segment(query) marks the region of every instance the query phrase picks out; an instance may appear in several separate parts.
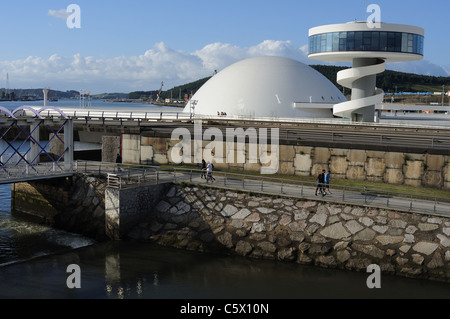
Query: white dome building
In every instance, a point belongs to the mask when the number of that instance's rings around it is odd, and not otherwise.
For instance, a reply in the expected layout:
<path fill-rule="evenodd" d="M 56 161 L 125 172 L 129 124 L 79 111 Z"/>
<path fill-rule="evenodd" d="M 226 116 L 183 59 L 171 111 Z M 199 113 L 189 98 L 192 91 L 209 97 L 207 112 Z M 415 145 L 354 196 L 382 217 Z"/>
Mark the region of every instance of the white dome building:
<path fill-rule="evenodd" d="M 216 116 L 218 112 L 224 112 L 229 116 L 236 116 L 252 118 L 257 117 L 288 118 L 333 118 L 333 105 L 346 101 L 344 95 L 325 77 L 321 73 L 306 65 L 297 61 L 282 57 L 264 56 L 251 58 L 238 62 L 226 68 L 207 81 L 194 95 L 185 107 L 184 112 L 193 113 L 199 116 L 203 115 Z"/>

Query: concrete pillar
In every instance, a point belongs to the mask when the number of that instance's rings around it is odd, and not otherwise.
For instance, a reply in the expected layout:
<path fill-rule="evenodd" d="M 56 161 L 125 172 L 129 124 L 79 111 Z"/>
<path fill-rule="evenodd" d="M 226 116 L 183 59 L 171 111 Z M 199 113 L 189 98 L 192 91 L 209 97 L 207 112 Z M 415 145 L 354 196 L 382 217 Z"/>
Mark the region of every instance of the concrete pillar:
<path fill-rule="evenodd" d="M 112 240 L 120 240 L 135 226 L 148 219 L 154 209 L 172 185 L 170 182 L 165 184 L 151 185 L 118 189 L 109 187 L 105 188 L 105 234 Z"/>
<path fill-rule="evenodd" d="M 43 89 L 44 101 L 44 107 L 47 107 L 48 95 L 48 91 L 50 90 L 46 89 Z"/>
<path fill-rule="evenodd" d="M 73 131 L 73 120 L 69 119 L 66 123 L 64 127 L 64 149 L 68 151 L 64 154 L 64 166 L 65 170 L 69 170 L 73 169 L 74 152 Z"/>
<path fill-rule="evenodd" d="M 121 154 L 122 153 L 121 148 L 121 137 L 119 136 L 103 136 L 102 139 L 102 162 L 109 162 L 114 163 L 116 160 L 117 154 Z"/>
<path fill-rule="evenodd" d="M 39 157 L 38 155 L 40 151 L 40 145 L 39 147 L 40 140 L 40 136 L 39 131 L 40 121 L 37 120 L 30 125 L 30 130 L 31 136 L 34 140 L 35 141 L 31 141 L 30 145 L 31 147 L 30 151 L 28 155 L 28 161 L 32 164 L 39 164 Z"/>

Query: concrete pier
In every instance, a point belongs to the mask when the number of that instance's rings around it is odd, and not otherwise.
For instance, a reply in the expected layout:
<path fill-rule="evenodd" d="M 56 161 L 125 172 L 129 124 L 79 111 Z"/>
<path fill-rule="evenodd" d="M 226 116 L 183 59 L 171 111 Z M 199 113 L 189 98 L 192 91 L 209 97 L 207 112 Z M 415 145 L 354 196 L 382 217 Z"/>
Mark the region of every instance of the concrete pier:
<path fill-rule="evenodd" d="M 119 240 L 125 236 L 137 223 L 147 220 L 153 209 L 159 202 L 168 189 L 168 184 L 153 185 L 139 186 L 124 189 L 106 188 L 105 191 L 105 229 L 107 237 L 114 240 Z"/>

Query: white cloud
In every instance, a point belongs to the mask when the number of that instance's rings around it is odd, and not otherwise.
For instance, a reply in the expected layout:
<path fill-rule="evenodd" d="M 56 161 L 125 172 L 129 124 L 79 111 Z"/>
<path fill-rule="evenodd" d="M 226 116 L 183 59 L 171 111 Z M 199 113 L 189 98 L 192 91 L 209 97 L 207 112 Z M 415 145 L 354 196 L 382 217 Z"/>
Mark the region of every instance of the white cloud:
<path fill-rule="evenodd" d="M 50 10 L 52 9 L 48 10 L 48 15 L 55 17 L 59 19 L 61 19 L 65 20 L 69 17 L 70 13 L 65 9 L 55 10 Z"/>
<path fill-rule="evenodd" d="M 266 40 L 252 47 L 244 48 L 225 43 L 212 43 L 192 53 L 188 53 L 171 49 L 163 42 L 157 43 L 150 49 L 140 55 L 130 56 L 119 56 L 111 58 L 102 58 L 77 54 L 70 57 L 66 57 L 54 54 L 47 58 L 34 56 L 30 56 L 25 59 L 9 61 L 0 61 L 0 77 L 5 78 L 8 71 L 11 87 L 20 88 L 37 88 L 48 87 L 59 90 L 80 89 L 86 89 L 92 93 L 115 92 L 127 92 L 139 90 L 154 90 L 159 88 L 161 81 L 164 81 L 166 89 L 212 75 L 215 70 L 219 71 L 232 64 L 248 57 L 266 55 L 274 55 L 292 58 L 307 64 L 317 64 L 317 61 L 308 60 L 305 47 L 297 48 L 289 41 Z M 437 72 L 445 72 L 443 69 L 428 62 L 422 61 L 408 66 L 404 64 L 389 64 L 387 68 L 394 69 L 406 68 L 409 72 L 416 72 L 422 75 L 421 71 L 429 71 L 433 76 Z"/>
<path fill-rule="evenodd" d="M 219 70 L 237 61 L 245 58 L 249 56 L 245 49 L 235 46 L 218 42 L 211 44 L 207 45 L 200 50 L 194 52 L 193 55 L 198 57 L 202 62 L 204 68 L 211 70 Z"/>

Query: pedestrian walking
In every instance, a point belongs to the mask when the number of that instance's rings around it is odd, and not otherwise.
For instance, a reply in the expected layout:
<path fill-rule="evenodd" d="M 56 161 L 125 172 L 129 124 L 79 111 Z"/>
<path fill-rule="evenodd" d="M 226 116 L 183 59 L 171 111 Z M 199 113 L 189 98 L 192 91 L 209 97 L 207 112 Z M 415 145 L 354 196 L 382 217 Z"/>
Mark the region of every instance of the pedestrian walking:
<path fill-rule="evenodd" d="M 206 163 L 204 159 L 202 161 L 202 167 L 201 176 L 202 180 L 204 178 L 206 179 L 207 178 L 206 171 L 207 167 L 206 169 Z"/>
<path fill-rule="evenodd" d="M 331 173 L 329 169 L 324 176 L 325 187 L 324 192 L 328 191 L 329 194 L 331 194 L 330 188 L 329 187 L 330 179 L 330 175 Z"/>
<path fill-rule="evenodd" d="M 324 186 L 325 170 L 322 170 L 321 174 L 320 172 L 317 179 L 317 186 L 315 192 L 316 197 L 319 194 L 317 194 L 318 192 L 324 196 L 326 195 L 324 190 Z"/>
<path fill-rule="evenodd" d="M 117 153 L 116 162 L 118 170 L 119 171 L 121 171 L 122 158 L 119 153 L 118 155 Z"/>
<path fill-rule="evenodd" d="M 207 180 L 206 178 L 207 183 L 211 182 L 212 184 L 214 180 L 215 182 L 215 178 L 213 176 L 213 169 L 214 167 L 212 163 L 210 161 L 207 166 Z"/>

